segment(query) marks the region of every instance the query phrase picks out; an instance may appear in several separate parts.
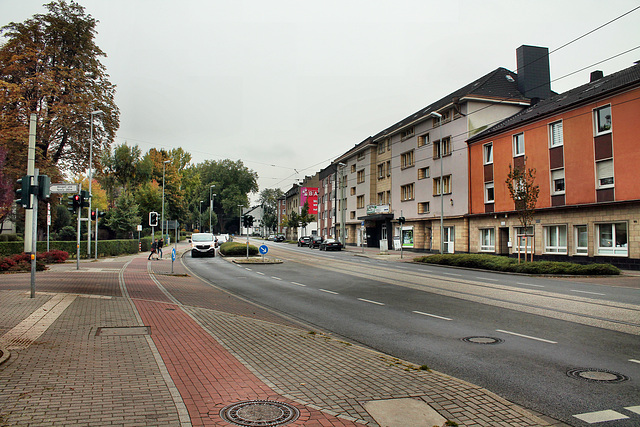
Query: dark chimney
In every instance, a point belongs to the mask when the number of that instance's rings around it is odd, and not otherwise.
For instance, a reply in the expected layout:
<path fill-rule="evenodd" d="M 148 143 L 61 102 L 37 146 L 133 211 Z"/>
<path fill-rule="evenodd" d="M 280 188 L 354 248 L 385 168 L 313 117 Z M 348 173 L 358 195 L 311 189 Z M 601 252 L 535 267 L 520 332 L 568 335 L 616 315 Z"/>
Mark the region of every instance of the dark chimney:
<path fill-rule="evenodd" d="M 603 71 L 599 70 L 597 70 L 590 73 L 590 82 L 594 82 L 604 77 Z"/>
<path fill-rule="evenodd" d="M 527 98 L 532 98 L 547 99 L 551 96 L 550 79 L 549 56 L 548 48 L 534 46 L 522 45 L 516 50 L 517 58 L 517 82 L 519 91 Z"/>

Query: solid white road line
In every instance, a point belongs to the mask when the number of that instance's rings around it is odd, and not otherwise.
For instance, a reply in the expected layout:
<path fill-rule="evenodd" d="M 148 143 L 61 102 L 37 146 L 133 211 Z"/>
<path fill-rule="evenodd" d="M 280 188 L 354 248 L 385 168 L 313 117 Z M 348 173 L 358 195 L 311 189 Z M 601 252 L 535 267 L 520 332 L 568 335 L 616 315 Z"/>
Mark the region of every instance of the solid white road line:
<path fill-rule="evenodd" d="M 290 282 L 291 284 L 302 287 L 306 287 L 306 285 L 300 283 L 294 282 Z"/>
<path fill-rule="evenodd" d="M 557 342 L 536 337 L 526 335 L 508 331 L 502 330 L 495 330 L 498 332 L 520 337 L 534 340 L 548 343 L 553 344 L 557 344 Z"/>
<path fill-rule="evenodd" d="M 431 317 L 449 321 L 453 320 L 453 319 L 445 317 L 427 313 L 422 312 L 418 311 L 413 311 L 413 313 Z"/>
<path fill-rule="evenodd" d="M 331 294 L 338 295 L 338 293 L 333 291 L 322 289 L 318 289 L 319 291 Z"/>
<path fill-rule="evenodd" d="M 370 300 L 361 298 L 358 298 L 358 300 L 369 303 L 383 306 L 386 304 L 379 302 Z"/>
<path fill-rule="evenodd" d="M 601 293 L 593 292 L 577 290 L 571 290 L 571 292 L 581 293 L 586 294 L 597 295 L 604 296 L 607 294 Z"/>
<path fill-rule="evenodd" d="M 628 419 L 629 417 L 612 410 L 606 410 L 602 411 L 599 411 L 574 415 L 572 416 L 590 424 L 592 424 L 617 420 Z"/>

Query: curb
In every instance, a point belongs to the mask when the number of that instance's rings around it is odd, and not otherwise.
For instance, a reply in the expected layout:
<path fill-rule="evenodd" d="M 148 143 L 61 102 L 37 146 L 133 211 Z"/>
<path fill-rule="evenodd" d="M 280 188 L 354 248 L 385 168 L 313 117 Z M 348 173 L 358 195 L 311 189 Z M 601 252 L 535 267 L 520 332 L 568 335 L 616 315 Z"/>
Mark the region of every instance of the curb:
<path fill-rule="evenodd" d="M 11 357 L 11 353 L 6 349 L 2 348 L 0 348 L 0 365 L 1 365 L 5 362 Z"/>

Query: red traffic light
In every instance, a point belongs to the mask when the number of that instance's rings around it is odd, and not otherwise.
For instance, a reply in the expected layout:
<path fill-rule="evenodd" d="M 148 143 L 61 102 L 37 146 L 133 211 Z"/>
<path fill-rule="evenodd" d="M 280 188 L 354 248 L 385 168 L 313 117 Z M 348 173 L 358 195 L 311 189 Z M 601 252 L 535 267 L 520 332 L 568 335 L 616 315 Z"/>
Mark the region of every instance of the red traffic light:
<path fill-rule="evenodd" d="M 93 220 L 91 221 L 96 220 L 96 213 L 95 211 L 91 211 L 91 220 Z"/>

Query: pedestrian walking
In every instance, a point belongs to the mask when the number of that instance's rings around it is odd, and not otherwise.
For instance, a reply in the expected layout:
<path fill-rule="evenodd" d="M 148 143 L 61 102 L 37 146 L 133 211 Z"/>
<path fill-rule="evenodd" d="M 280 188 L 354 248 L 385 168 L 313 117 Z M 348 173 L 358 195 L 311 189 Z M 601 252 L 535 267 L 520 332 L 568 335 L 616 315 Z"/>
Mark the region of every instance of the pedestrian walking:
<path fill-rule="evenodd" d="M 156 238 L 155 241 L 152 242 L 151 247 L 151 252 L 148 257 L 148 260 L 151 260 L 153 255 L 156 254 L 156 258 L 157 260 L 157 255 L 158 241 Z"/>
<path fill-rule="evenodd" d="M 163 248 L 163 238 L 159 239 L 157 247 L 158 247 L 158 252 L 159 258 L 162 258 L 163 254 L 162 248 Z"/>

